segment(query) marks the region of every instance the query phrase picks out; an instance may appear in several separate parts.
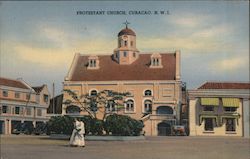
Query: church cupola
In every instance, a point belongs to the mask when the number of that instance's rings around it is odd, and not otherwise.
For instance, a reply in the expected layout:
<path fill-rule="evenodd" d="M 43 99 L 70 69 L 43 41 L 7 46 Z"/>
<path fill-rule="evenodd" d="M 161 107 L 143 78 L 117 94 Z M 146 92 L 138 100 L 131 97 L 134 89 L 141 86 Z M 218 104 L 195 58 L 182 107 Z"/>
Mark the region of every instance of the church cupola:
<path fill-rule="evenodd" d="M 124 24 L 127 26 L 119 32 L 118 35 L 118 48 L 115 49 L 114 52 L 113 56 L 116 61 L 120 64 L 124 64 L 124 65 L 133 63 L 139 56 L 139 52 L 136 47 L 136 35 L 134 31 L 132 29 L 128 28 L 128 24 L 130 24 L 126 21 Z"/>

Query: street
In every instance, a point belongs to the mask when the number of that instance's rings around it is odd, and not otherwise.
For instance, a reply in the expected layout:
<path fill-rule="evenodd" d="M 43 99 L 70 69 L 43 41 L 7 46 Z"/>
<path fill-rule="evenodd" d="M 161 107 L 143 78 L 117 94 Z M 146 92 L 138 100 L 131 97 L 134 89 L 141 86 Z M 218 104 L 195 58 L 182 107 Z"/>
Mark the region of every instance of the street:
<path fill-rule="evenodd" d="M 146 140 L 134 141 L 86 141 L 86 148 L 74 147 L 68 147 L 68 141 L 64 140 L 52 140 L 45 136 L 1 136 L 1 159 L 71 159 L 69 158 L 80 159 L 185 159 L 249 159 L 250 154 L 249 139 L 239 138 L 213 137 L 147 137 Z"/>

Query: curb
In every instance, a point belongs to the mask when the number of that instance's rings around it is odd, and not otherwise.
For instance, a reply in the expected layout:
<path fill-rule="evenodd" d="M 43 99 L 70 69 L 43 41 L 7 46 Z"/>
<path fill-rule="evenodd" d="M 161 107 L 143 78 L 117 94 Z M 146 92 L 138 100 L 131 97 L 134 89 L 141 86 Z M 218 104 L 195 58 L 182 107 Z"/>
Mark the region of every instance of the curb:
<path fill-rule="evenodd" d="M 90 141 L 126 141 L 141 140 L 145 140 L 145 136 L 85 136 L 85 140 Z M 62 140 L 68 140 L 70 139 L 70 135 L 58 134 L 53 134 L 49 136 L 51 138 L 49 139 Z"/>

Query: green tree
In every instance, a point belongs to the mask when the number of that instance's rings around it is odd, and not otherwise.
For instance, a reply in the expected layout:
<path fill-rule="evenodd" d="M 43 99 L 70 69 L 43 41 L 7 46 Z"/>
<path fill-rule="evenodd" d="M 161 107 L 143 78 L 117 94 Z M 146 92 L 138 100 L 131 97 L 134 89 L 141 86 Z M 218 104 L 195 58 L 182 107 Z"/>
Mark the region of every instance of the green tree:
<path fill-rule="evenodd" d="M 89 116 L 93 118 L 97 118 L 96 114 L 99 112 L 103 114 L 103 116 L 102 120 L 106 119 L 107 113 L 112 113 L 112 109 L 110 112 L 110 108 L 115 108 L 117 112 L 118 111 L 121 111 L 119 110 L 124 109 L 124 98 L 130 94 L 128 92 L 124 93 L 117 92 L 110 90 L 104 90 L 99 92 L 95 95 L 84 94 L 84 95 L 79 96 L 78 97 L 76 93 L 68 89 L 65 89 L 64 92 L 68 93 L 68 94 L 71 98 L 72 99 L 67 99 L 64 103 L 64 104 L 69 105 L 74 104 L 80 107 L 80 110 L 82 110 L 86 111 L 89 115 Z"/>

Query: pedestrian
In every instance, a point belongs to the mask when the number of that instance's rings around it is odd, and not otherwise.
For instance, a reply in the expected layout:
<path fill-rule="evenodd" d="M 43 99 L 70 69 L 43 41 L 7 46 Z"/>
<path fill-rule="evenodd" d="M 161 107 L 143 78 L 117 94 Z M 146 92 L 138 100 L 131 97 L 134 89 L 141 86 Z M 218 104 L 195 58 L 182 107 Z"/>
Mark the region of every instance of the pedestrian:
<path fill-rule="evenodd" d="M 75 146 L 84 147 L 85 145 L 85 141 L 84 137 L 85 133 L 84 123 L 83 122 L 78 120 L 76 117 L 74 120 L 74 128 L 72 132 L 72 134 L 70 138 L 70 146 Z"/>

